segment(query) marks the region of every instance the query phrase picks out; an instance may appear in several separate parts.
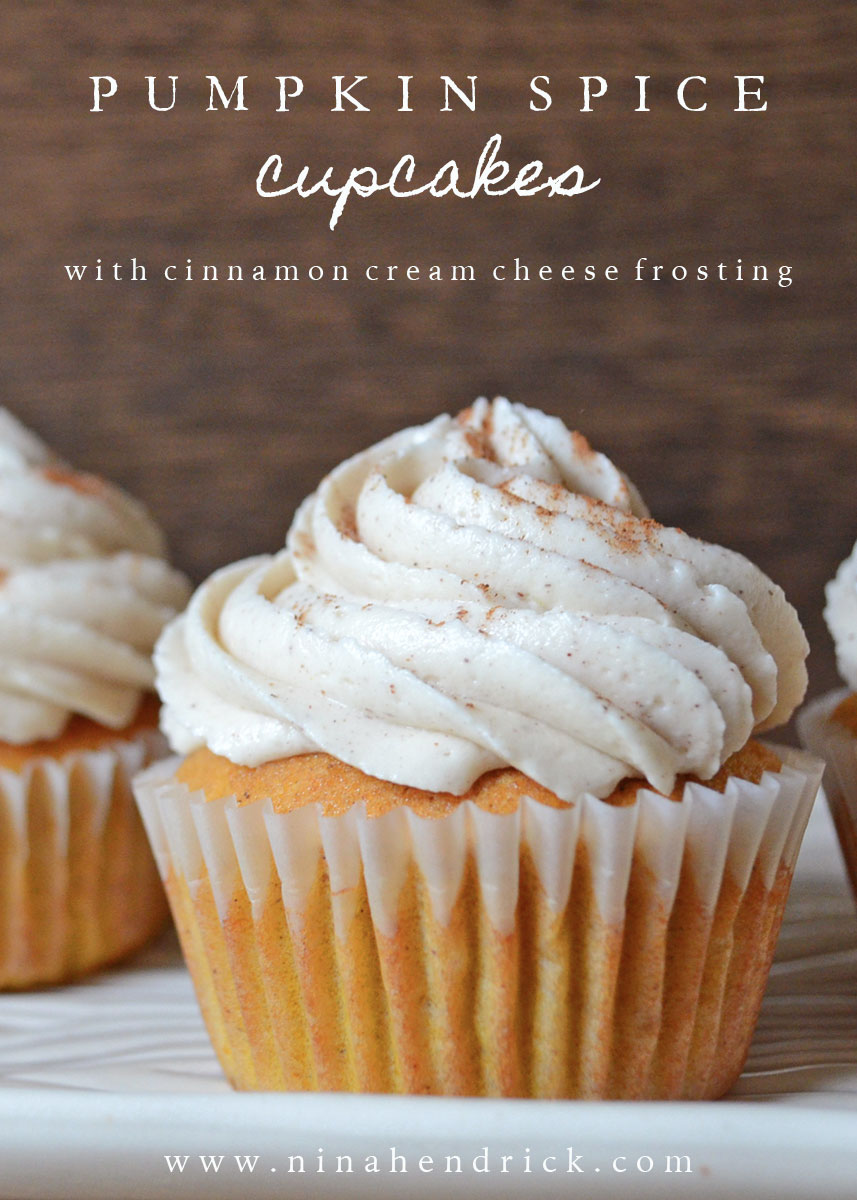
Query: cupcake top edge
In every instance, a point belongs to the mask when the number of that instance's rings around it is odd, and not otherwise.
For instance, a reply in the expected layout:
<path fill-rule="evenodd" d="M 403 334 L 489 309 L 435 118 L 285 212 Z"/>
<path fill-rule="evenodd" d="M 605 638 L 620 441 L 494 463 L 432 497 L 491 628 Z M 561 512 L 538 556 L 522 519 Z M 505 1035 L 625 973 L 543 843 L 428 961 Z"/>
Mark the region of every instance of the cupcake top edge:
<path fill-rule="evenodd" d="M 0 409 L 0 706 L 0 742 L 23 746 L 60 737 L 73 713 L 120 731 L 133 721 L 144 692 L 154 688 L 152 648 L 163 627 L 184 607 L 191 590 L 186 578 L 167 564 L 164 535 L 142 505 L 116 486 L 93 475 L 75 471 L 5 409 Z"/>
<path fill-rule="evenodd" d="M 826 603 L 824 617 L 834 642 L 838 670 L 843 680 L 853 691 L 857 691 L 857 542 L 850 553 L 840 565 L 835 576 L 825 587 Z"/>
<path fill-rule="evenodd" d="M 185 754 L 201 746 L 242 766 L 321 750 L 376 778 L 428 791 L 461 795 L 486 771 L 510 765 L 566 801 L 586 792 L 607 797 L 623 778 L 640 778 L 667 794 L 682 774 L 708 780 L 756 732 L 787 720 L 805 693 L 807 643 L 794 610 L 778 587 L 743 556 L 653 522 L 636 488 L 614 464 L 556 418 L 502 398 L 480 399 L 466 410 L 398 433 L 339 465 L 300 506 L 281 552 L 224 567 L 198 588 L 187 610 L 163 634 L 154 653 L 164 729 L 174 749 Z"/>

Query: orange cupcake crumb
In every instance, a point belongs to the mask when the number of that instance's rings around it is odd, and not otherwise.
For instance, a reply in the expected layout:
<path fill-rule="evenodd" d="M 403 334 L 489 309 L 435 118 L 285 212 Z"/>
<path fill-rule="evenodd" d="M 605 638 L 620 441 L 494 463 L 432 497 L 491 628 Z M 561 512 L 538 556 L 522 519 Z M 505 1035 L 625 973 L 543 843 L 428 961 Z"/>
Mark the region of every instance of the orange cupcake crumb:
<path fill-rule="evenodd" d="M 42 477 L 50 482 L 69 489 L 83 495 L 102 496 L 106 490 L 106 485 L 104 481 L 96 476 L 57 466 L 48 466 L 41 469 Z"/>
<path fill-rule="evenodd" d="M 0 768 L 19 773 L 39 756 L 60 760 L 69 754 L 97 750 L 120 741 L 130 741 L 146 729 L 158 729 L 159 702 L 154 695 L 146 695 L 142 701 L 132 723 L 121 730 L 111 729 L 93 720 L 76 714 L 71 717 L 64 731 L 56 738 L 19 745 L 0 741 Z"/>
<path fill-rule="evenodd" d="M 368 817 L 378 816 L 405 804 L 421 817 L 445 816 L 467 799 L 483 809 L 500 815 L 516 811 L 523 795 L 554 808 L 567 807 L 567 803 L 517 770 L 509 767 L 484 773 L 463 796 L 432 792 L 379 780 L 329 755 L 314 753 L 275 760 L 256 767 L 239 766 L 203 747 L 189 756 L 177 770 L 177 779 L 192 791 L 202 791 L 209 801 L 234 795 L 240 806 L 271 797 L 276 812 L 286 812 L 319 802 L 325 816 L 340 816 L 357 803 L 365 803 Z M 772 750 L 752 740 L 730 757 L 713 778 L 705 781 L 706 786 L 722 792 L 731 776 L 757 783 L 765 771 L 779 771 L 782 762 Z M 627 779 L 605 801 L 618 807 L 635 803 L 639 788 L 649 786 L 644 780 Z M 686 782 L 698 781 L 689 776 L 680 776 L 670 798 L 679 802 Z"/>
<path fill-rule="evenodd" d="M 845 697 L 834 710 L 830 719 L 840 725 L 853 734 L 857 735 L 857 694 L 852 693 Z"/>

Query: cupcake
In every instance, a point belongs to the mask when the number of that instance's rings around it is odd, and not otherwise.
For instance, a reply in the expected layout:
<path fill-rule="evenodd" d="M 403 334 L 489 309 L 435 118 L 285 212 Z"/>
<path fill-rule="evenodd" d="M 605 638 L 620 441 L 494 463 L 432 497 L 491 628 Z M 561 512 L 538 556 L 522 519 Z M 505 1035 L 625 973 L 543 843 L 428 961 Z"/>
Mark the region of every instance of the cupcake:
<path fill-rule="evenodd" d="M 824 615 L 835 645 L 837 665 L 846 687 L 834 690 L 808 704 L 799 714 L 797 724 L 803 743 L 826 761 L 824 788 L 837 831 L 852 886 L 857 898 L 857 544 L 850 555 L 840 566 L 834 579 L 827 584 Z"/>
<path fill-rule="evenodd" d="M 166 901 L 129 785 L 134 774 L 164 752 L 153 688 L 152 646 L 166 622 L 182 608 L 190 591 L 184 578 L 165 564 L 163 536 L 140 505 L 115 487 L 91 475 L 74 472 L 5 410 L 0 409 L 0 989 L 24 988 L 67 981 L 128 954 L 161 927 L 167 915 Z"/>
<path fill-rule="evenodd" d="M 135 786 L 206 1022 L 226 1074 L 237 1088 L 585 1098 L 716 1097 L 726 1092 L 741 1070 L 762 996 L 800 839 L 820 780 L 820 764 L 803 752 L 767 747 L 752 735 L 787 719 L 804 694 L 806 643 L 794 611 L 774 584 L 741 556 L 653 522 L 628 478 L 557 419 L 502 399 L 480 400 L 463 413 L 401 432 L 339 466 L 299 508 L 282 552 L 237 563 L 212 575 L 161 637 L 155 656 L 163 728 L 177 755 L 141 774 Z"/>

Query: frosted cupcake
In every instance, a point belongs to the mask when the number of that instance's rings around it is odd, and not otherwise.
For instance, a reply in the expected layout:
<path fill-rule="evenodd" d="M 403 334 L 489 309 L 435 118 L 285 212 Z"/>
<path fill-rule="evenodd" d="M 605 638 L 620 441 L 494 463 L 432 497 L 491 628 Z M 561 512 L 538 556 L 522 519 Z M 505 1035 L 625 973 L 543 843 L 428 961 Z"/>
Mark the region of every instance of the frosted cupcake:
<path fill-rule="evenodd" d="M 115 487 L 93 476 L 73 472 L 6 411 L 0 408 L 0 988 L 21 988 L 64 981 L 116 960 L 137 947 L 162 926 L 167 912 L 163 891 L 131 793 L 130 777 L 162 752 L 150 650 L 164 625 L 185 603 L 189 590 L 185 579 L 163 562 L 163 536 L 139 504 Z"/>
<path fill-rule="evenodd" d="M 824 615 L 834 641 L 839 672 L 847 686 L 830 692 L 808 704 L 798 717 L 798 728 L 804 744 L 825 759 L 827 764 L 824 779 L 825 791 L 836 827 L 852 885 L 857 897 L 857 544 L 850 555 L 840 566 L 835 577 L 826 587 L 826 604 Z"/>
<path fill-rule="evenodd" d="M 208 1027 L 226 1073 L 238 1088 L 557 1097 L 714 1097 L 727 1091 L 742 1068 L 763 991 L 797 850 L 820 775 L 820 764 L 803 753 L 761 746 L 751 735 L 787 719 L 804 693 L 806 643 L 794 611 L 774 584 L 743 557 L 654 523 L 625 475 L 554 418 L 498 398 L 394 436 L 338 467 L 299 509 L 282 552 L 226 567 L 204 584 L 155 650 L 164 729 L 179 756 L 142 774 L 136 788 Z"/>

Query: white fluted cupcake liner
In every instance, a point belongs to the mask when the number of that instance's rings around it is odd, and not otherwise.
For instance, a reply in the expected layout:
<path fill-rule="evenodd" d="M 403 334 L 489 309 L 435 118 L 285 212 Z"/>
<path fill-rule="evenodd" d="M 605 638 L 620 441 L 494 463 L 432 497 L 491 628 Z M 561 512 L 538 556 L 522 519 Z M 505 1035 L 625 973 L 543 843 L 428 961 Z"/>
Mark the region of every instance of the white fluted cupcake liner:
<path fill-rule="evenodd" d="M 163 738 L 154 729 L 95 750 L 74 752 L 59 759 L 37 756 L 19 772 L 0 767 L 0 988 L 25 988 L 65 981 L 117 960 L 138 947 L 165 923 L 167 909 L 162 886 L 133 797 L 130 781 L 139 770 L 163 754 Z"/>
<path fill-rule="evenodd" d="M 831 719 L 833 712 L 850 693 L 849 689 L 841 688 L 830 692 L 811 702 L 802 709 L 797 718 L 798 731 L 804 746 L 825 761 L 824 789 L 837 832 L 854 893 L 857 900 L 857 737 L 845 727 Z"/>
<path fill-rule="evenodd" d="M 239 805 L 233 796 L 209 801 L 175 781 L 176 760 L 159 763 L 136 779 L 136 795 L 166 887 L 212 1039 L 229 1078 L 239 1087 L 554 1096 L 678 1097 L 722 1095 L 740 1071 L 757 1014 L 802 833 L 820 780 L 822 765 L 805 753 L 777 748 L 784 767 L 754 783 L 732 778 L 722 794 L 701 784 L 687 784 L 680 803 L 643 788 L 632 805 L 614 806 L 586 795 L 570 808 L 555 809 L 526 798 L 514 814 L 496 815 L 466 801 L 441 818 L 424 818 L 403 807 L 371 819 L 359 805 L 341 816 L 325 817 L 315 805 L 277 814 L 270 799 Z"/>

